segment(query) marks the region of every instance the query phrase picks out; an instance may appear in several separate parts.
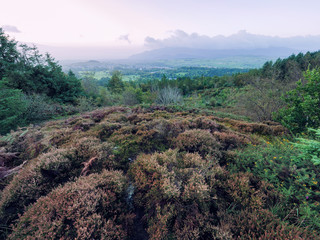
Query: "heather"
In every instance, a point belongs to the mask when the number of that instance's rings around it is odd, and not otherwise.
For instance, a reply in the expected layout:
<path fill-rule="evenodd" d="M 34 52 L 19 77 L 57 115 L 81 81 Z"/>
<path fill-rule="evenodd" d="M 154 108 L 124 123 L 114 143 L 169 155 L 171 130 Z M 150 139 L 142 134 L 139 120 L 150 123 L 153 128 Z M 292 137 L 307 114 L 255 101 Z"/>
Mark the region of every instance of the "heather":
<path fill-rule="evenodd" d="M 1 180 L 0 217 L 2 238 L 17 239 L 202 239 L 317 239 L 319 235 L 319 190 L 317 180 L 319 176 L 318 166 L 311 161 L 309 155 L 299 155 L 300 149 L 284 127 L 273 122 L 255 123 L 215 116 L 213 112 L 207 111 L 155 106 L 151 107 L 120 107 L 102 108 L 73 117 L 44 123 L 40 125 L 21 128 L 1 138 L 1 163 L 4 171 L 17 170 Z"/>

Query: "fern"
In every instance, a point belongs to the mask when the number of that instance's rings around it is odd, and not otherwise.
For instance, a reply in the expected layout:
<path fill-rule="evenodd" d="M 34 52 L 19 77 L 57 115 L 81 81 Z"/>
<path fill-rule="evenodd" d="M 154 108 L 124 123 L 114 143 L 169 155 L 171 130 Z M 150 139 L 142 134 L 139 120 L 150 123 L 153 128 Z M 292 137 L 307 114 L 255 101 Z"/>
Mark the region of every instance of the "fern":
<path fill-rule="evenodd" d="M 301 154 L 299 156 L 299 157 L 304 159 L 308 159 L 315 165 L 320 165 L 320 129 L 310 129 L 308 130 L 315 133 L 315 139 L 300 138 L 296 138 L 298 142 L 294 144 L 301 152 Z"/>

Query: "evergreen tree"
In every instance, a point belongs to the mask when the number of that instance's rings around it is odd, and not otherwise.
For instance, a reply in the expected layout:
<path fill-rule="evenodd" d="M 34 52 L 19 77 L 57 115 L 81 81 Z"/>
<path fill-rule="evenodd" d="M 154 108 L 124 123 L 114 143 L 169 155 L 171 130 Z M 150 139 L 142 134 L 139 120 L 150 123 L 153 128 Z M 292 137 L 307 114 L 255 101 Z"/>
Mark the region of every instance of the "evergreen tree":
<path fill-rule="evenodd" d="M 120 71 L 114 71 L 110 80 L 108 83 L 108 88 L 111 93 L 120 93 L 124 91 L 124 84 L 122 80 L 122 75 Z"/>
<path fill-rule="evenodd" d="M 24 121 L 22 117 L 21 117 L 24 112 L 26 107 L 23 101 L 22 100 L 22 94 L 21 90 L 9 88 L 5 80 L 0 80 L 0 134 L 4 134 L 13 129 L 17 126 L 21 124 L 21 125 L 24 124 Z"/>

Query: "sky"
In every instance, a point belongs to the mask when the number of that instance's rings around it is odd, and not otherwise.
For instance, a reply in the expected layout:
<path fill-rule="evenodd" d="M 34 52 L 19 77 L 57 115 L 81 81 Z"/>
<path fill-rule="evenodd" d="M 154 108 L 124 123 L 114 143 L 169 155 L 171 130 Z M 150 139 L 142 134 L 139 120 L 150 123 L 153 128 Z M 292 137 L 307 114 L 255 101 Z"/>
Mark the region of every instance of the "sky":
<path fill-rule="evenodd" d="M 1 0 L 0 17 L 0 26 L 12 37 L 21 42 L 34 43 L 44 48 L 49 45 L 53 51 L 60 49 L 83 49 L 87 51 L 91 48 L 98 52 L 98 48 L 109 49 L 109 57 L 123 57 L 144 50 L 161 46 L 149 43 L 151 42 L 164 43 L 182 40 L 176 37 L 181 33 L 190 39 L 195 36 L 202 40 L 219 36 L 229 37 L 239 33 L 247 33 L 258 35 L 286 38 L 297 36 L 315 36 L 320 35 L 320 16 L 318 12 L 320 8 L 320 0 L 192 0 L 27 0 Z"/>

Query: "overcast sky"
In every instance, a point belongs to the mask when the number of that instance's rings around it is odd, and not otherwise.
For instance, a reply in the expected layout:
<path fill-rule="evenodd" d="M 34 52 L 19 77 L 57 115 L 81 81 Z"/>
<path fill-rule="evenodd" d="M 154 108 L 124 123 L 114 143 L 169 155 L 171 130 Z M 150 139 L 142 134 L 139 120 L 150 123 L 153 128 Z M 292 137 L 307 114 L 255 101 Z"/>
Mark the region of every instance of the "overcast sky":
<path fill-rule="evenodd" d="M 315 35 L 320 35 L 320 16 L 319 12 L 320 6 L 320 0 L 1 0 L 0 24 L 10 36 L 19 41 L 55 46 L 90 47 L 115 47 L 133 52 L 141 50 L 143 46 L 148 47 L 155 46 L 149 42 L 155 40 L 160 41 L 177 36 L 177 30 L 183 32 L 189 36 L 203 36 L 208 39 L 220 35 L 229 36 L 245 29 L 249 34 L 284 37 Z"/>

